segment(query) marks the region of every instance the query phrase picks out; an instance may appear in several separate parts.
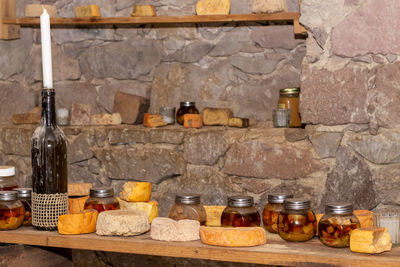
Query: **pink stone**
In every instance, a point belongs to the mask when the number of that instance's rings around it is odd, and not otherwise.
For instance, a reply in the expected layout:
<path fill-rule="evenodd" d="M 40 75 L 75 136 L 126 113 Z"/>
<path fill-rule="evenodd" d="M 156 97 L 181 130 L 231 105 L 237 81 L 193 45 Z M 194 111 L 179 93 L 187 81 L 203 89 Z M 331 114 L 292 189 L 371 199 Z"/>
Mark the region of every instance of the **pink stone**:
<path fill-rule="evenodd" d="M 252 27 L 251 38 L 262 47 L 267 48 L 274 48 L 293 49 L 299 44 L 305 42 L 302 40 L 296 40 L 293 33 L 293 26 L 286 25 L 284 26 L 280 26 L 262 27 L 256 26 L 258 27 Z"/>

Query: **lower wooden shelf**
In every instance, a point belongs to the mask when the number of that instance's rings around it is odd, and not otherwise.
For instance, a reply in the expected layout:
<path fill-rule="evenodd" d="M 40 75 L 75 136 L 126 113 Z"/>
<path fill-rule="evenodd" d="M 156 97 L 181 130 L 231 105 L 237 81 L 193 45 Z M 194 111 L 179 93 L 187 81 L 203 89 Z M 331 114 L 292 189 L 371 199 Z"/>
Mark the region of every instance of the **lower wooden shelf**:
<path fill-rule="evenodd" d="M 76 249 L 91 250 L 162 256 L 190 258 L 235 262 L 276 265 L 303 266 L 310 264 L 327 264 L 337 266 L 400 266 L 400 247 L 393 248 L 392 251 L 377 255 L 368 255 L 353 253 L 348 249 L 336 249 L 327 247 L 321 244 L 317 238 L 313 240 L 303 243 L 293 243 L 282 240 L 279 236 L 271 234 L 267 234 L 267 244 L 262 246 L 245 248 L 235 248 L 215 247 L 202 244 L 200 241 L 184 242 L 165 242 L 152 240 L 148 234 L 132 237 L 105 237 L 94 234 L 80 235 L 61 235 L 56 232 L 37 231 L 30 227 L 25 227 L 17 230 L 9 231 L 0 231 L 0 242 Z"/>

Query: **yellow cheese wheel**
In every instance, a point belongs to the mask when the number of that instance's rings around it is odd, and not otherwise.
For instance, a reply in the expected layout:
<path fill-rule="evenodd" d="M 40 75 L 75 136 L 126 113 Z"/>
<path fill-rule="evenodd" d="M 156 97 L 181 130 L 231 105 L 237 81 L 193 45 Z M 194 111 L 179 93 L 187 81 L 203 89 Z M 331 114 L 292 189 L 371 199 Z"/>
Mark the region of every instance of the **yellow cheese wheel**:
<path fill-rule="evenodd" d="M 360 222 L 361 228 L 375 227 L 374 226 L 374 214 L 372 211 L 366 210 L 354 210 L 353 212 Z"/>
<path fill-rule="evenodd" d="M 223 210 L 227 207 L 225 206 L 204 206 L 204 207 L 206 211 L 206 225 L 209 226 L 221 226 L 221 217 Z"/>
<path fill-rule="evenodd" d="M 124 184 L 122 192 L 120 194 L 120 198 L 126 201 L 139 202 L 147 202 L 150 200 L 151 194 L 151 183 L 147 182 L 128 182 Z"/>
<path fill-rule="evenodd" d="M 265 230 L 261 227 L 237 227 L 233 228 L 219 227 L 214 227 L 200 226 L 200 236 L 202 242 L 208 245 L 220 246 L 231 247 L 243 247 L 256 246 L 261 245 L 266 243 L 266 234 Z"/>
<path fill-rule="evenodd" d="M 74 214 L 68 214 L 59 216 L 58 227 L 58 233 L 68 235 L 79 234 L 83 234 L 92 233 L 96 231 L 96 226 L 98 213 L 97 210 L 84 210 L 83 212 Z"/>
<path fill-rule="evenodd" d="M 72 214 L 76 213 L 80 213 L 84 210 L 84 206 L 86 201 L 89 197 L 90 196 L 85 196 L 83 197 L 69 197 L 69 213 Z"/>
<path fill-rule="evenodd" d="M 364 253 L 381 253 L 385 251 L 390 251 L 392 247 L 392 241 L 389 233 L 388 232 L 387 228 L 370 227 L 372 228 L 359 228 L 352 231 L 350 237 L 350 247 L 351 251 L 355 252 Z"/>
<path fill-rule="evenodd" d="M 149 220 L 149 223 L 151 223 L 155 217 L 158 217 L 158 202 L 154 200 L 152 200 L 148 202 L 128 202 L 117 197 L 118 200 L 120 205 L 120 209 L 123 210 L 142 210 L 146 212 L 148 216 Z"/>

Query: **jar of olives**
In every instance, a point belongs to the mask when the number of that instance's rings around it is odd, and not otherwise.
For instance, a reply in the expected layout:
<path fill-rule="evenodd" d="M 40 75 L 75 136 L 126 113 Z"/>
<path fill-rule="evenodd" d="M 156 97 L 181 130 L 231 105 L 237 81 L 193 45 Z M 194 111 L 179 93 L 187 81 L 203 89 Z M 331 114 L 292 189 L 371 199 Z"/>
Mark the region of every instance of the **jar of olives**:
<path fill-rule="evenodd" d="M 175 200 L 175 204 L 171 208 L 168 217 L 177 221 L 185 219 L 195 220 L 199 221 L 200 225 L 206 225 L 206 210 L 200 202 L 200 195 L 176 195 Z"/>
<path fill-rule="evenodd" d="M 267 205 L 265 205 L 263 212 L 263 222 L 265 229 L 269 231 L 271 233 L 278 233 L 278 218 L 279 214 L 283 209 L 283 204 L 284 200 L 289 198 L 293 198 L 293 195 L 289 194 L 281 193 L 273 193 L 268 195 L 268 201 Z"/>
<path fill-rule="evenodd" d="M 254 205 L 254 201 L 253 197 L 249 196 L 234 196 L 228 198 L 228 206 L 224 210 L 221 217 L 221 226 L 226 227 L 253 227 L 260 226 L 261 222 L 260 214 L 257 210 Z"/>
<path fill-rule="evenodd" d="M 0 166 L 0 191 L 9 191 L 19 187 L 15 179 L 15 167 L 13 166 Z"/>
<path fill-rule="evenodd" d="M 184 123 L 184 115 L 187 114 L 199 114 L 199 112 L 195 105 L 195 102 L 180 102 L 180 107 L 177 112 L 176 116 L 176 120 L 178 124 L 183 125 Z"/>
<path fill-rule="evenodd" d="M 281 238 L 288 241 L 305 241 L 309 240 L 313 238 L 316 232 L 316 218 L 314 213 L 311 209 L 311 205 L 310 200 L 299 198 L 293 198 L 289 199 L 284 199 L 284 209 L 280 213 L 278 217 L 278 232 Z"/>
<path fill-rule="evenodd" d="M 0 230 L 11 230 L 16 229 L 22 225 L 24 221 L 24 207 L 20 200 L 18 200 L 18 192 L 14 191 L 0 191 Z"/>
<path fill-rule="evenodd" d="M 103 211 L 110 210 L 116 210 L 120 209 L 120 206 L 118 201 L 114 196 L 114 192 L 113 188 L 103 187 L 98 187 L 94 188 L 90 188 L 90 196 L 86 201 L 84 207 L 84 209 L 94 209 L 98 211 L 99 213 Z"/>
<path fill-rule="evenodd" d="M 23 225 L 26 226 L 30 226 L 32 223 L 32 218 L 31 199 L 31 195 L 32 189 L 30 188 L 18 188 L 13 190 L 18 192 L 18 198 L 22 203 L 24 207 L 25 212 L 24 215 L 24 220 Z"/>
<path fill-rule="evenodd" d="M 350 243 L 350 236 L 351 232 L 355 229 L 360 228 L 360 223 L 357 217 L 353 213 L 353 208 L 352 203 L 340 202 L 327 203 L 325 210 L 325 214 L 320 220 L 318 226 L 318 232 L 320 240 L 323 244 L 332 247 L 336 247 L 340 248 L 345 247 L 349 247 Z"/>

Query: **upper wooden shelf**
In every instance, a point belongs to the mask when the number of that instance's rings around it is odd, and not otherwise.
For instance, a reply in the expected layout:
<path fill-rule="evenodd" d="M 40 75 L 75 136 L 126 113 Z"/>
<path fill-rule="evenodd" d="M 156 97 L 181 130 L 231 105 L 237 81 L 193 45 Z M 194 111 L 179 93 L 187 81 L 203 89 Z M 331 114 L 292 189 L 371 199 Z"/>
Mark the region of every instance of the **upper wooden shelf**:
<path fill-rule="evenodd" d="M 76 249 L 89 250 L 95 250 L 161 256 L 191 258 L 235 262 L 239 262 L 259 264 L 294 266 L 303 266 L 315 264 L 334 266 L 400 266 L 400 247 L 393 248 L 392 251 L 376 255 L 353 253 L 348 249 L 340 249 L 330 248 L 322 245 L 317 238 L 307 242 L 294 243 L 284 241 L 277 235 L 267 233 L 267 244 L 262 246 L 254 247 L 229 248 L 204 245 L 200 241 L 184 242 L 165 242 L 152 240 L 148 234 L 132 237 L 111 237 L 97 236 L 96 234 L 76 235 L 61 235 L 56 232 L 37 231 L 30 227 L 23 227 L 19 229 L 11 231 L 0 231 L 0 242 Z"/>

